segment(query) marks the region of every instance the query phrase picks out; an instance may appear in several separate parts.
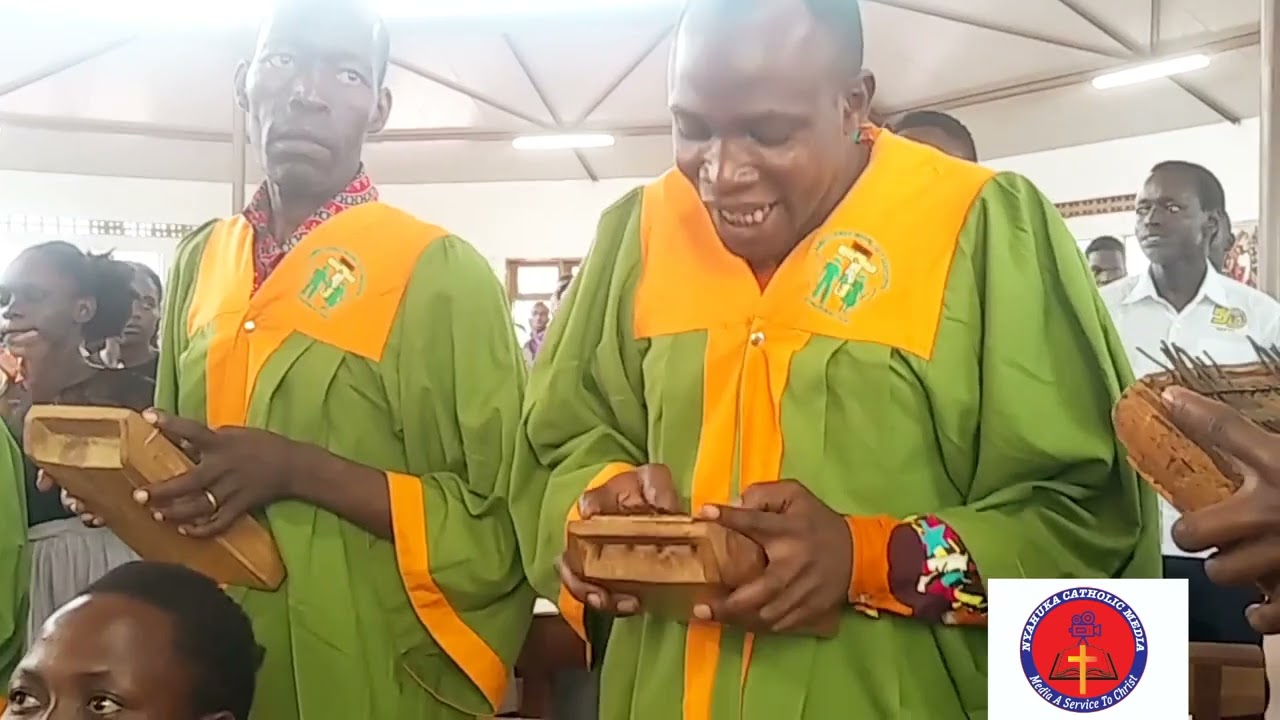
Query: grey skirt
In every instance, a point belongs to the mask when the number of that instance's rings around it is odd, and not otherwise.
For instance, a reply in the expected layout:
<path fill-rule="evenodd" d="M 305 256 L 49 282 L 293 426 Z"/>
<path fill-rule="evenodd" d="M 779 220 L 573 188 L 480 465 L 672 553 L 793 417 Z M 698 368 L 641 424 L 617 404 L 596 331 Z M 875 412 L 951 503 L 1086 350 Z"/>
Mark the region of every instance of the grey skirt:
<path fill-rule="evenodd" d="M 108 529 L 86 527 L 77 517 L 45 522 L 28 529 L 31 557 L 30 608 L 27 629 L 27 643 L 30 644 L 45 621 L 61 606 L 72 599 L 88 585 L 119 565 L 138 559 L 137 555 Z"/>

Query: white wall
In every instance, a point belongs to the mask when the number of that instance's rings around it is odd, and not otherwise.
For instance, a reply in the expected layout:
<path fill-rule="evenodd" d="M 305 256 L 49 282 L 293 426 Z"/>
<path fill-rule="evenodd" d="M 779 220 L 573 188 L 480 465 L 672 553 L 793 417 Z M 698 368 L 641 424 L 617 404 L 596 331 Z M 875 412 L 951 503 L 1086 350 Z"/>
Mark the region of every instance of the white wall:
<path fill-rule="evenodd" d="M 1001 159 L 987 163 L 990 167 L 1021 173 L 1036 182 L 1045 194 L 1056 202 L 1129 194 L 1137 192 L 1151 167 L 1164 160 L 1183 160 L 1201 164 L 1215 173 L 1224 186 L 1228 212 L 1234 224 L 1259 219 L 1260 181 L 1260 148 L 1258 119 L 1252 118 L 1236 126 L 1225 123 Z M 1068 225 L 1083 244 L 1099 235 L 1132 236 L 1134 229 L 1134 217 L 1130 212 L 1068 219 Z M 1130 273 L 1144 272 L 1148 264 L 1136 242 L 1131 237 L 1126 249 Z"/>
<path fill-rule="evenodd" d="M 381 186 L 384 198 L 467 238 L 500 270 L 507 257 L 528 259 L 581 256 L 588 246 L 600 211 L 642 180 L 611 180 L 598 183 L 580 181 L 398 186 Z M 1258 121 L 1248 120 L 1239 127 L 1222 124 L 989 161 L 991 167 L 1020 172 L 1034 181 L 1056 202 L 1135 192 L 1151 166 L 1164 159 L 1183 159 L 1202 163 L 1217 173 L 1226 188 L 1229 212 L 1235 221 L 1254 220 L 1258 215 Z M 230 211 L 230 186 L 212 183 L 121 179 L 0 171 L 0 215 L 14 214 L 68 216 L 110 220 L 199 223 Z M 1069 223 L 1078 238 L 1088 239 L 1101 234 L 1130 235 L 1133 217 L 1127 214 L 1072 219 Z M 168 241 L 98 238 L 97 249 L 150 250 L 167 256 L 172 248 Z M 23 245 L 46 238 L 0 235 L 0 260 Z M 1143 263 L 1136 249 L 1131 253 L 1131 263 Z"/>

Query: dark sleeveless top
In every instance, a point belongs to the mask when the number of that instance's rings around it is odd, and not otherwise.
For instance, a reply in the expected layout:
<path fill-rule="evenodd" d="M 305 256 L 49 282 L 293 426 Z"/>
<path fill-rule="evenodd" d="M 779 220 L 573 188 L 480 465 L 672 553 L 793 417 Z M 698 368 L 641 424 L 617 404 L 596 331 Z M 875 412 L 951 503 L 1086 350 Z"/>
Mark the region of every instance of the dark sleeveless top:
<path fill-rule="evenodd" d="M 55 400 L 56 404 L 110 407 L 124 407 L 139 411 L 153 407 L 155 386 L 152 379 L 131 370 L 119 370 L 103 369 L 96 372 L 84 381 L 64 389 Z M 73 517 L 63 508 L 58 491 L 42 492 L 34 486 L 39 468 L 27 457 L 24 466 L 28 528 L 47 521 Z M 15 423 L 10 423 L 10 429 L 21 447 L 23 434 L 21 420 L 27 414 L 24 406 Z M 5 398 L 5 402 L 20 404 L 26 400 L 20 397 Z"/>

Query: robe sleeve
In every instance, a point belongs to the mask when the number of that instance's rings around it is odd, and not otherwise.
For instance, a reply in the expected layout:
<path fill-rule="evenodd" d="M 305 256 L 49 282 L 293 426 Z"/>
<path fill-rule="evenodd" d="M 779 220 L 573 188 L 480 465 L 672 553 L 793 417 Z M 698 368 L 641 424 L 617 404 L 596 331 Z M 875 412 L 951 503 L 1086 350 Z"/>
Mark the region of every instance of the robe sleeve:
<path fill-rule="evenodd" d="M 441 649 L 458 665 L 493 710 L 503 702 L 506 684 L 531 620 L 534 596 L 523 576 L 516 536 L 506 502 L 525 378 L 525 366 L 516 340 L 509 307 L 496 275 L 482 256 L 456 236 L 437 239 L 424 250 L 403 299 L 400 313 L 388 345 L 382 371 L 396 421 L 402 431 L 407 467 L 387 470 L 397 568 L 416 614 Z"/>
<path fill-rule="evenodd" d="M 27 522 L 25 496 L 25 484 L 22 455 L 4 423 L 0 423 L 0 485 L 4 486 L 0 495 L 0 677 L 6 682 L 23 656 L 27 621 L 28 595 L 30 584 L 29 558 L 26 545 Z M 0 712 L 4 711 L 6 703 L 4 696 L 0 694 Z"/>
<path fill-rule="evenodd" d="M 647 427 L 641 368 L 646 342 L 635 340 L 632 322 L 632 299 L 640 268 L 639 232 L 641 191 L 635 191 L 606 211 L 599 224 L 596 239 L 576 280 L 559 306 L 533 370 L 522 420 L 523 435 L 517 457 L 513 503 L 527 573 L 539 595 L 556 600 L 563 617 L 583 638 L 590 640 L 583 606 L 562 589 L 554 564 L 564 549 L 566 523 L 577 517 L 578 500 L 585 491 L 645 462 Z"/>
<path fill-rule="evenodd" d="M 179 383 L 178 378 L 178 362 L 188 343 L 187 328 L 187 316 L 197 268 L 206 242 L 216 222 L 211 221 L 190 234 L 179 243 L 164 291 L 164 296 L 155 391 L 155 407 L 166 412 L 176 413 L 178 408 Z"/>
<path fill-rule="evenodd" d="M 957 508 L 923 508 L 912 518 L 856 517 L 847 519 L 856 550 L 849 602 L 871 615 L 884 611 L 925 621 L 965 625 L 986 623 L 985 578 L 1158 577 L 1160 572 L 1158 511 L 1154 496 L 1124 461 L 1110 418 L 1112 406 L 1133 378 L 1123 348 L 1073 238 L 1054 207 L 1026 179 L 1005 173 L 990 180 L 976 201 L 962 231 L 948 287 L 943 324 L 933 358 L 918 363 L 918 371 L 935 397 L 948 379 L 947 365 L 978 362 L 979 409 L 970 429 L 969 454 L 954 453 L 947 470 L 967 484 L 965 502 Z"/>

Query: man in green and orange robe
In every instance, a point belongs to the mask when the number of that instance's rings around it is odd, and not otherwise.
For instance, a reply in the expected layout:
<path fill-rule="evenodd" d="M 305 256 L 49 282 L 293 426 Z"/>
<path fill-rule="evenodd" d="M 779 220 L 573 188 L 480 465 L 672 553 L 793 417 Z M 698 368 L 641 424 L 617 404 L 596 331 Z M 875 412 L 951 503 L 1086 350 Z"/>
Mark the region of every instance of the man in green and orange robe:
<path fill-rule="evenodd" d="M 384 126 L 392 101 L 384 83 L 389 51 L 386 26 L 363 5 L 349 0 L 316 2 L 280 2 L 260 33 L 254 57 L 238 74 L 239 98 L 267 178 L 243 214 L 208 224 L 179 244 L 168 288 L 153 422 L 169 437 L 184 444 L 198 462 L 190 473 L 149 487 L 134 498 L 193 537 L 215 537 L 238 518 L 253 514 L 271 530 L 288 574 L 275 592 L 228 588 L 250 617 L 264 653 L 252 720 L 417 719 L 447 720 L 493 716 L 498 710 L 531 618 L 534 595 L 524 578 L 506 498 L 524 384 L 524 365 L 502 288 L 487 261 L 462 239 L 381 202 L 360 161 L 364 138 Z"/>
<path fill-rule="evenodd" d="M 676 35 L 670 100 L 675 120 L 676 168 L 605 211 L 594 245 L 556 321 L 528 389 L 514 501 L 529 578 L 589 640 L 602 667 L 601 720 L 800 720 L 986 717 L 986 578 L 1153 576 L 1160 570 L 1154 499 L 1124 463 L 1112 430 L 1110 409 L 1132 374 L 1072 236 L 1053 207 L 1025 178 L 994 172 L 864 125 L 875 83 L 861 67 L 861 31 L 855 3 L 765 0 L 747 7 L 724 0 L 693 0 Z M 763 546 L 769 563 L 762 577 L 695 611 L 690 623 L 645 613 L 638 601 L 586 583 L 562 563 L 566 522 L 581 515 L 688 511 L 743 533 Z M 797 631 L 832 613 L 840 618 L 835 637 L 822 640 Z"/>

